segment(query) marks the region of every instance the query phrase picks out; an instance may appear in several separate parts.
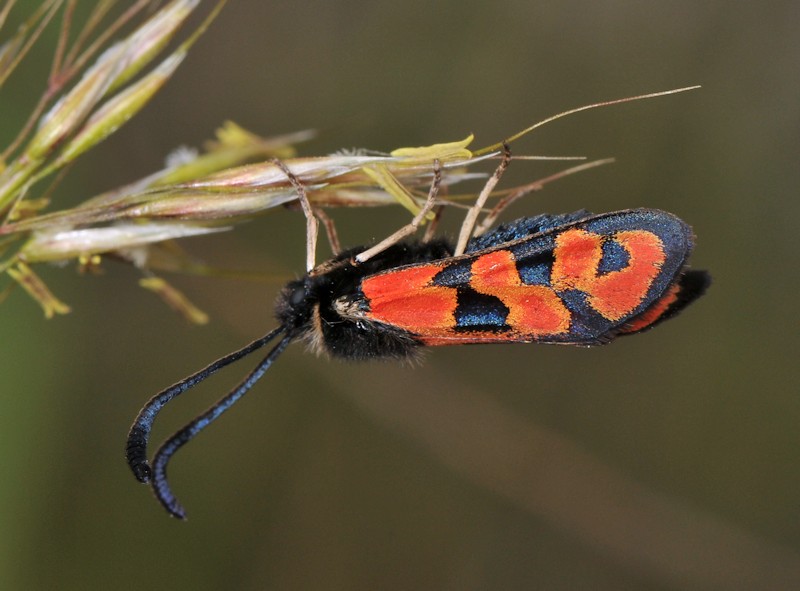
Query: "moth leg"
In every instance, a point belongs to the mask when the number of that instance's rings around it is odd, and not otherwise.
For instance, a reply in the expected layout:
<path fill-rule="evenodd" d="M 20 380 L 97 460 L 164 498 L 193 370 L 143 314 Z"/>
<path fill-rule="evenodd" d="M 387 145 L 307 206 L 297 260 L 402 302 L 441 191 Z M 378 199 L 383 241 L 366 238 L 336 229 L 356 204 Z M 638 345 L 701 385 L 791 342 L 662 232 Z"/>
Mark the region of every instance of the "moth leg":
<path fill-rule="evenodd" d="M 495 223 L 502 212 L 515 202 L 529 193 L 541 189 L 543 185 L 537 182 L 524 186 L 500 199 L 497 203 L 477 226 L 473 232 L 472 237 L 479 237 L 486 233 Z"/>
<path fill-rule="evenodd" d="M 454 254 L 454 256 L 459 256 L 464 253 L 467 243 L 472 235 L 477 219 L 488 198 L 501 178 L 508 166 L 511 160 L 511 153 L 510 148 L 506 142 L 503 142 L 503 154 L 500 163 L 486 183 L 475 202 L 466 215 L 460 231 Z"/>
<path fill-rule="evenodd" d="M 441 165 L 438 159 L 434 160 L 433 178 L 427 198 L 422 208 L 415 216 L 412 221 L 372 247 L 358 254 L 355 258 L 356 263 L 363 263 L 416 231 L 425 217 L 434 207 L 441 183 Z"/>
<path fill-rule="evenodd" d="M 588 162 L 572 167 L 563 170 L 556 173 L 521 186 L 499 200 L 496 204 L 486 215 L 473 232 L 472 237 L 479 237 L 486 233 L 489 229 L 493 227 L 497 219 L 504 210 L 521 198 L 533 192 L 541 190 L 548 184 L 569 175 L 585 170 L 614 162 L 614 158 L 608 158 Z"/>
<path fill-rule="evenodd" d="M 434 219 L 430 221 L 427 227 L 423 236 L 422 243 L 428 243 L 435 237 L 437 229 L 445 206 L 441 204 L 436 206 L 433 210 L 434 215 Z"/>
<path fill-rule="evenodd" d="M 316 216 L 322 224 L 328 239 L 329 244 L 332 251 L 333 256 L 338 256 L 342 251 L 341 244 L 338 237 L 338 233 L 335 226 L 334 220 L 321 209 L 317 208 L 314 212 Z"/>
<path fill-rule="evenodd" d="M 311 272 L 315 266 L 315 256 L 318 233 L 318 221 L 307 195 L 305 188 L 300 181 L 280 159 L 273 159 L 272 161 L 286 176 L 296 191 L 304 214 L 306 218 L 306 230 L 307 272 Z"/>

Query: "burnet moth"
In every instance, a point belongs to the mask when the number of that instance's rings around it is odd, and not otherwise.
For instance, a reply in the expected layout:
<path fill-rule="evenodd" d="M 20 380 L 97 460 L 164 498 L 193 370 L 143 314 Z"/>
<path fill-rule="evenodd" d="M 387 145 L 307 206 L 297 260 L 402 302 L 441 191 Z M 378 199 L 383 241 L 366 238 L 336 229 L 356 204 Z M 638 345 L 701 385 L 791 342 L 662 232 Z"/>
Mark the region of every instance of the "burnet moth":
<path fill-rule="evenodd" d="M 692 228 L 672 214 L 654 209 L 634 209 L 594 215 L 586 211 L 522 218 L 477 236 L 474 220 L 511 159 L 506 145 L 503 159 L 464 221 L 457 244 L 441 239 L 406 241 L 434 206 L 441 178 L 439 162 L 434 162 L 434 178 L 425 206 L 410 224 L 375 246 L 350 249 L 315 267 L 316 219 L 302 184 L 283 163 L 276 161 L 298 193 L 307 219 L 309 252 L 306 275 L 285 285 L 276 302 L 276 329 L 157 394 L 141 410 L 130 430 L 125 451 L 128 463 L 139 482 L 150 483 L 159 502 L 173 516 L 185 519 L 185 512 L 170 489 L 166 469 L 173 454 L 239 400 L 257 382 L 292 341 L 303 340 L 314 350 L 342 359 L 412 358 L 425 346 L 485 343 L 545 343 L 587 346 L 605 344 L 620 336 L 642 332 L 678 313 L 703 293 L 711 281 L 708 273 L 686 268 L 693 245 Z M 165 404 L 222 368 L 278 339 L 277 343 L 249 375 L 218 402 L 166 440 L 148 463 L 147 446 L 154 419 Z"/>

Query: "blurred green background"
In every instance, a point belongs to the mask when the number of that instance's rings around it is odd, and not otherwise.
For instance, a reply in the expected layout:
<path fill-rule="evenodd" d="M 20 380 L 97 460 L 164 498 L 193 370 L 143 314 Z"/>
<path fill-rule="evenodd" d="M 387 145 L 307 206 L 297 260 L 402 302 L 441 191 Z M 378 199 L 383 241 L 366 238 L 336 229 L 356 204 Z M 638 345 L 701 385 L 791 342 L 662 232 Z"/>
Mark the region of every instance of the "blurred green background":
<path fill-rule="evenodd" d="M 229 233 L 183 243 L 211 264 L 258 270 L 276 278 L 267 283 L 175 276 L 169 278 L 213 317 L 208 327 L 190 326 L 137 286 L 135 270 L 110 263 L 101 277 L 80 277 L 72 267 L 38 269 L 55 293 L 73 307 L 72 314 L 49 321 L 19 289 L 2 306 L 0 429 L 0 589 L 65 589 L 436 589 L 459 590 L 520 589 L 800 589 L 800 382 L 798 374 L 798 193 L 800 141 L 800 3 L 790 0 L 766 3 L 609 1 L 273 2 L 231 1 L 170 83 L 146 110 L 76 167 L 58 196 L 61 207 L 148 174 L 178 145 L 199 145 L 227 118 L 265 136 L 315 127 L 320 137 L 300 148 L 304 155 L 357 147 L 382 150 L 456 140 L 474 131 L 477 147 L 493 143 L 538 120 L 581 104 L 696 84 L 700 91 L 582 113 L 548 126 L 515 144 L 516 153 L 618 158 L 616 164 L 567 178 L 516 205 L 507 217 L 587 208 L 596 212 L 643 206 L 672 210 L 693 225 L 698 238 L 693 264 L 715 276 L 711 292 L 679 317 L 651 332 L 598 349 L 521 346 L 482 346 L 431 350 L 423 366 L 330 363 L 293 346 L 244 401 L 178 455 L 171 467 L 171 483 L 190 514 L 186 524 L 170 519 L 129 473 L 122 456 L 127 427 L 143 402 L 156 391 L 274 327 L 271 305 L 281 284 L 304 268 L 304 222 L 298 212 L 276 211 Z M 223 393 L 254 361 L 235 366 L 162 413 L 154 437 L 159 441 Z M 346 245 L 383 237 L 406 219 L 400 209 L 332 211 Z M 18 74 L 0 100 L 2 138 L 10 137 L 41 90 L 44 78 Z M 503 182 L 506 187 L 550 174 L 564 165 L 518 161 Z M 49 54 L 42 52 L 26 72 L 46 72 Z M 38 3 L 21 1 L 18 14 Z"/>

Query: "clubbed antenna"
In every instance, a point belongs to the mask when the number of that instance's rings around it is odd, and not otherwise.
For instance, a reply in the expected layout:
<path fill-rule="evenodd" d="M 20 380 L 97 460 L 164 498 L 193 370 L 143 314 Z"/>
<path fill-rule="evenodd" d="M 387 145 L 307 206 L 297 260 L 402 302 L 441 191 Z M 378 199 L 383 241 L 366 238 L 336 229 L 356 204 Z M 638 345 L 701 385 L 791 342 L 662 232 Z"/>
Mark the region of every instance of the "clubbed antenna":
<path fill-rule="evenodd" d="M 154 456 L 152 471 L 152 486 L 155 495 L 164 508 L 173 516 L 184 520 L 187 514 L 172 492 L 167 479 L 167 467 L 171 458 L 178 450 L 219 417 L 249 391 L 254 384 L 259 380 L 290 343 L 295 336 L 287 333 L 250 374 L 237 386 L 218 402 L 178 431 L 163 443 Z M 273 336 L 285 330 L 283 326 L 270 333 Z"/>

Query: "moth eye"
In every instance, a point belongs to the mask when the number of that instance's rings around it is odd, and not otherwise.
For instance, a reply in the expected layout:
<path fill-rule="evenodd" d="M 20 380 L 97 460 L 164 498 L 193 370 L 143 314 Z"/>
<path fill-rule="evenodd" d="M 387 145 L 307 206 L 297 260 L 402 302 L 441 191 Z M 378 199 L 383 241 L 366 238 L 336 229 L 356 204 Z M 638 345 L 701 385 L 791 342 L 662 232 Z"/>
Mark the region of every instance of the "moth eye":
<path fill-rule="evenodd" d="M 291 307 L 298 307 L 303 303 L 306 298 L 307 292 L 305 286 L 301 285 L 294 288 L 289 298 L 289 303 Z"/>

